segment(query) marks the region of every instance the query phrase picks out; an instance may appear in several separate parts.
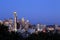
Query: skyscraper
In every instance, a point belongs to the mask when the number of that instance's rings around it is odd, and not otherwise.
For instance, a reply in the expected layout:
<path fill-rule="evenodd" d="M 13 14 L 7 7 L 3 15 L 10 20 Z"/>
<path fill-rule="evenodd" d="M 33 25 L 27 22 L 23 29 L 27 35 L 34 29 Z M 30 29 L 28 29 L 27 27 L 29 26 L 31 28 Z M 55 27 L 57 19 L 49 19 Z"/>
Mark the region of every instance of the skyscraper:
<path fill-rule="evenodd" d="M 21 20 L 23 28 L 25 25 L 25 21 L 24 16 Z"/>
<path fill-rule="evenodd" d="M 28 29 L 29 27 L 29 20 L 26 20 L 25 23 L 25 27 L 23 28 Z"/>
<path fill-rule="evenodd" d="M 0 24 L 3 24 L 3 22 L 4 21 L 0 20 Z"/>
<path fill-rule="evenodd" d="M 40 31 L 40 24 L 37 24 L 37 31 Z"/>
<path fill-rule="evenodd" d="M 13 31 L 13 25 L 14 27 L 13 23 L 13 19 L 11 18 L 9 18 L 9 32 Z"/>

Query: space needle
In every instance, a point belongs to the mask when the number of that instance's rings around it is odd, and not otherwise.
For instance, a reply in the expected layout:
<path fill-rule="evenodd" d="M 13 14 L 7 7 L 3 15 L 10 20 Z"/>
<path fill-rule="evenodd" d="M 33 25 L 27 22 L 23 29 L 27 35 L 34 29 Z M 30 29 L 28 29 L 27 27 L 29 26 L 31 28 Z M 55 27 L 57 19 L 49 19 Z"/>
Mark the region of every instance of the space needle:
<path fill-rule="evenodd" d="M 16 12 L 12 13 L 14 14 L 14 30 L 16 33 L 17 29 L 17 17 Z"/>

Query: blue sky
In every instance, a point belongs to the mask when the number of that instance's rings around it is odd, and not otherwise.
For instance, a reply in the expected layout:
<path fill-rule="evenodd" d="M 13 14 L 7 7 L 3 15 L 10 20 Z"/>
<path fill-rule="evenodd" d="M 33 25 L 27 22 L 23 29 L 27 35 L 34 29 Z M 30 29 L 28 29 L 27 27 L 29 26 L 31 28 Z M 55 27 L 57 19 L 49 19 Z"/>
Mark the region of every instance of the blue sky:
<path fill-rule="evenodd" d="M 29 19 L 32 24 L 40 23 L 43 24 L 60 24 L 60 0 L 0 0 L 0 19 L 4 19 L 7 18 L 5 19 L 12 17 L 13 19 L 13 12 L 16 11 L 18 16 L 18 18 L 22 19 L 20 18 L 24 17 L 25 19 Z"/>

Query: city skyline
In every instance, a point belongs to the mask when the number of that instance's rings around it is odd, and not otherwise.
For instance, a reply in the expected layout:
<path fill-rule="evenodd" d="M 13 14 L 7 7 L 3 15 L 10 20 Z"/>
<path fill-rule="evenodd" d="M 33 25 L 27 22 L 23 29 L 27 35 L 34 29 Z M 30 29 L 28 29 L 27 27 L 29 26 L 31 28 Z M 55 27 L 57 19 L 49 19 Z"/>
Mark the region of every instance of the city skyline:
<path fill-rule="evenodd" d="M 60 8 L 60 5 L 59 7 L 60 2 L 55 0 L 22 0 L 24 1 L 20 0 L 16 1 L 18 0 L 9 0 L 11 1 L 5 0 L 1 0 L 0 3 L 1 7 L 0 5 L 0 18 L 1 20 L 7 18 L 5 19 L 12 18 L 13 18 L 13 12 L 16 11 L 17 12 L 18 20 L 20 18 L 21 19 L 23 17 L 28 20 L 31 20 L 29 21 L 33 24 L 41 23 L 42 24 L 60 24 L 60 10 L 59 12 Z"/>

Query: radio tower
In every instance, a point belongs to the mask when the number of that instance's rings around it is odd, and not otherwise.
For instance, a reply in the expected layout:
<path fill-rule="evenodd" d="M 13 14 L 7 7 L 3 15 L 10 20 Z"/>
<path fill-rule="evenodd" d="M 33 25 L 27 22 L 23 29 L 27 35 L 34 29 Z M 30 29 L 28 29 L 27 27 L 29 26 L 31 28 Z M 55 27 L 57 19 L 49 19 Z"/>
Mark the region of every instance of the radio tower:
<path fill-rule="evenodd" d="M 14 13 L 14 30 L 16 33 L 17 29 L 17 16 L 15 11 Z"/>

